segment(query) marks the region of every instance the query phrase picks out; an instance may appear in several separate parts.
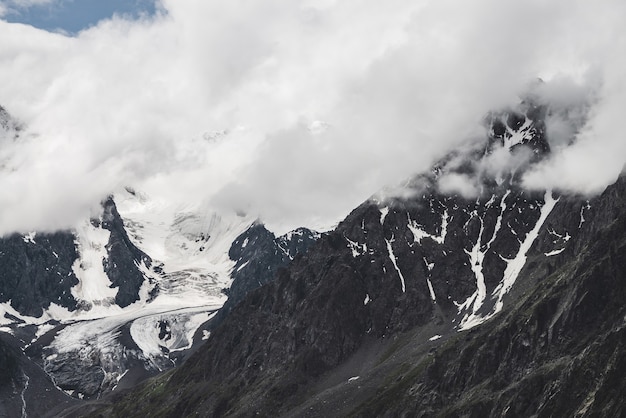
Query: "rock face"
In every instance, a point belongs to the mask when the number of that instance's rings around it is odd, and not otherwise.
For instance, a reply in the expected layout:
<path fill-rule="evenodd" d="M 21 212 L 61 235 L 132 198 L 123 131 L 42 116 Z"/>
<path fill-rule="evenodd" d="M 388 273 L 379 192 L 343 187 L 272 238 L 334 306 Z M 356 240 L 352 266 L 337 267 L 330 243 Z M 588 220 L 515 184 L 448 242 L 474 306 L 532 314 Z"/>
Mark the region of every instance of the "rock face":
<path fill-rule="evenodd" d="M 236 305 L 242 301 L 249 292 L 273 280 L 279 268 L 284 267 L 299 254 L 305 253 L 312 244 L 319 238 L 320 234 L 305 228 L 299 228 L 277 238 L 261 224 L 255 224 L 234 240 L 229 252 L 229 257 L 236 262 L 231 275 L 233 282 L 227 292 L 228 299 L 212 322 L 212 328 L 220 324 Z"/>
<path fill-rule="evenodd" d="M 106 416 L 145 416 L 158 413 L 162 416 L 503 416 L 621 416 L 624 402 L 620 377 L 623 373 L 624 286 L 626 209 L 626 178 L 621 178 L 602 195 L 590 200 L 548 192 L 529 193 L 518 187 L 520 172 L 550 150 L 543 134 L 542 109 L 528 105 L 518 113 L 494 115 L 488 147 L 478 147 L 468 155 L 450 155 L 429 174 L 414 180 L 412 198 L 393 201 L 368 201 L 353 211 L 335 230 L 320 239 L 304 256 L 296 257 L 286 269 L 279 269 L 275 280 L 249 293 L 214 331 L 208 343 L 174 373 L 112 400 L 112 405 L 98 412 Z M 440 191 L 447 175 L 472 181 L 479 195 L 444 194 Z M 517 163 L 513 170 L 492 173 L 484 169 L 491 158 L 501 156 L 504 149 Z"/>
<path fill-rule="evenodd" d="M 76 301 L 71 293 L 71 288 L 79 283 L 73 271 L 72 266 L 78 256 L 74 243 L 74 236 L 68 232 L 59 232 L 51 234 L 31 234 L 23 235 L 15 234 L 0 240 L 0 302 L 10 302 L 13 309 L 24 315 L 38 317 L 42 315 L 44 309 L 54 303 L 70 310 L 76 310 Z"/>
<path fill-rule="evenodd" d="M 118 291 L 115 297 L 115 303 L 121 307 L 125 307 L 139 300 L 139 291 L 146 278 L 139 267 L 142 263 L 148 269 L 152 263 L 150 257 L 136 247 L 130 240 L 124 227 L 124 223 L 118 212 L 112 198 L 108 198 L 103 204 L 103 211 L 101 227 L 111 232 L 106 248 L 108 256 L 103 262 L 104 270 L 111 283 L 111 287 L 117 287 Z"/>
<path fill-rule="evenodd" d="M 524 271 L 525 291 L 519 293 L 508 311 L 468 333 L 455 335 L 443 346 L 398 373 L 397 380 L 355 411 L 355 416 L 428 416 L 432 415 L 480 417 L 555 416 L 623 416 L 626 405 L 622 375 L 626 372 L 625 352 L 626 332 L 624 321 L 626 282 L 626 178 L 622 177 L 600 197 L 592 200 L 583 225 L 562 253 L 547 260 L 539 254 L 546 240 L 540 241 L 532 255 L 534 259 Z M 571 201 L 557 206 L 550 220 L 552 227 L 564 226 L 575 217 Z"/>
<path fill-rule="evenodd" d="M 57 233 L 39 234 L 34 232 L 27 234 L 16 234 L 0 239 L 0 303 L 10 301 L 11 307 L 22 315 L 39 318 L 52 302 L 73 312 L 80 303 L 84 309 L 86 301 L 78 301 L 71 289 L 79 283 L 74 265 L 80 256 L 77 247 L 77 238 L 74 232 L 66 231 Z M 108 199 L 104 202 L 102 220 L 94 219 L 90 222 L 94 228 L 101 228 L 110 231 L 110 236 L 106 245 L 106 257 L 99 261 L 103 266 L 112 288 L 119 288 L 114 300 L 117 305 L 124 307 L 139 299 L 139 291 L 145 279 L 139 264 L 150 265 L 150 258 L 131 243 L 124 229 L 123 222 L 118 213 L 112 200 Z"/>
<path fill-rule="evenodd" d="M 109 389 L 117 382 L 106 374 L 109 368 L 103 361 L 102 348 L 93 342 L 93 351 L 84 346 L 77 347 L 75 351 L 58 353 L 44 345 L 51 343 L 57 332 L 64 328 L 57 320 L 46 321 L 48 311 L 58 311 L 68 316 L 79 311 L 89 311 L 96 306 L 127 306 L 139 299 L 139 293 L 146 280 L 141 268 L 150 266 L 151 259 L 131 243 L 124 228 L 123 222 L 112 200 L 108 199 L 103 204 L 103 216 L 92 220 L 80 230 L 45 233 L 14 234 L 0 239 L 0 303 L 5 303 L 3 316 L 0 323 L 11 325 L 6 330 L 22 341 L 21 345 L 36 364 L 48 374 L 58 388 L 81 397 L 97 396 L 104 389 Z M 134 350 L 128 350 L 118 362 L 139 362 L 146 361 Z M 86 231 L 104 232 L 108 238 L 103 242 L 92 242 Z M 115 293 L 115 297 L 107 298 L 100 296 L 94 285 L 98 278 L 106 291 Z M 13 383 L 23 378 L 24 368 L 18 367 Z M 50 337 L 32 344 L 47 331 L 50 331 Z M 39 324 L 43 326 L 41 333 L 33 338 Z M 89 269 L 102 272 L 97 278 Z M 107 350 L 112 353 L 116 350 L 111 347 Z"/>

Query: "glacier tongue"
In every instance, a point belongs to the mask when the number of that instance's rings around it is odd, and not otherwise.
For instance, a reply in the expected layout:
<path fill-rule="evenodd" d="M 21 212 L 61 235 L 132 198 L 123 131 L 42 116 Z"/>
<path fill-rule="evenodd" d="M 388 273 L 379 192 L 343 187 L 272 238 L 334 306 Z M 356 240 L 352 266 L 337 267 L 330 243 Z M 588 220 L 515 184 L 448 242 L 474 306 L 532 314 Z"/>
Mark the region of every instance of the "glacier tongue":
<path fill-rule="evenodd" d="M 116 194 L 117 209 L 124 220 L 132 243 L 152 257 L 162 275 L 157 280 L 162 293 L 170 298 L 179 296 L 183 299 L 181 306 L 189 306 L 189 298 L 194 299 L 196 304 L 202 301 L 212 304 L 222 304 L 226 298 L 220 291 L 230 285 L 230 273 L 235 263 L 227 256 L 232 242 L 253 224 L 254 219 L 232 213 L 219 214 L 210 208 L 202 205 L 191 205 L 175 204 L 132 192 Z"/>

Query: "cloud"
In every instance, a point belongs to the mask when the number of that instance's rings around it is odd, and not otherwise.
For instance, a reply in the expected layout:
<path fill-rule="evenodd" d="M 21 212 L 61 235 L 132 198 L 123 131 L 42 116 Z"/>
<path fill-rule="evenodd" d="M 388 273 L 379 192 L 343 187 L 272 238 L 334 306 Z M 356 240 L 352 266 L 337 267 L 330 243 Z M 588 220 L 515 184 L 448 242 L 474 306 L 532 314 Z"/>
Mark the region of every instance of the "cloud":
<path fill-rule="evenodd" d="M 10 13 L 18 13 L 22 10 L 34 6 L 38 6 L 49 5 L 59 1 L 57 0 L 0 0 L 0 17 L 5 16 Z"/>
<path fill-rule="evenodd" d="M 525 179 L 530 188 L 546 177 L 557 187 L 598 190 L 624 165 L 618 136 L 608 128 L 622 102 L 618 69 L 624 60 L 613 48 L 624 44 L 624 31 L 618 18 L 626 7 L 619 1 L 532 1 L 515 3 L 487 0 L 466 2 L 393 0 L 380 4 L 358 0 L 317 2 L 268 0 L 264 2 L 185 0 L 163 0 L 157 16 L 132 20 L 116 16 L 72 37 L 40 31 L 26 26 L 0 22 L 0 103 L 23 122 L 27 131 L 0 151 L 9 168 L 1 170 L 0 234 L 15 230 L 60 228 L 72 225 L 105 195 L 127 184 L 176 199 L 196 199 L 257 214 L 279 230 L 303 224 L 331 224 L 383 186 L 397 183 L 424 170 L 451 149 L 485 134 L 479 122 L 488 111 L 512 105 L 537 75 L 549 80 L 563 80 L 560 87 L 542 92 L 556 104 L 583 101 L 595 90 L 592 105 L 578 119 L 556 110 L 549 124 L 550 137 L 566 145 L 574 135 L 574 146 L 563 146 L 552 164 L 540 167 Z M 598 172 L 583 147 L 598 143 L 612 156 Z M 576 163 L 588 168 L 568 184 L 556 184 L 562 173 Z M 592 174 L 594 185 L 582 179 Z M 576 119 L 580 125 L 570 128 L 569 122 Z"/>
<path fill-rule="evenodd" d="M 472 177 L 465 174 L 461 174 L 452 172 L 442 175 L 438 180 L 438 187 L 441 192 L 445 194 L 457 194 L 466 199 L 471 199 L 480 195 L 480 188 L 475 177 Z"/>

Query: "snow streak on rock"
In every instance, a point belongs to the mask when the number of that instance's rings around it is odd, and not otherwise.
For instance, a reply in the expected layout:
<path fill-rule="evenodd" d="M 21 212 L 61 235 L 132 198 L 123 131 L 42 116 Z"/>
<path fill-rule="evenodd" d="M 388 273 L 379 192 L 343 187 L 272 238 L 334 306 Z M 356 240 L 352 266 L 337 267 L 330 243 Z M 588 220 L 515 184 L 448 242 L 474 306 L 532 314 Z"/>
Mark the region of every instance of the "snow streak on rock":
<path fill-rule="evenodd" d="M 386 217 L 388 215 L 389 211 L 389 207 L 385 207 L 380 209 L 380 224 L 383 225 Z"/>
<path fill-rule="evenodd" d="M 385 239 L 386 244 L 387 246 L 389 257 L 397 272 L 399 276 L 401 281 L 402 289 L 403 293 L 406 292 L 405 281 L 404 277 L 402 273 L 397 264 L 397 259 L 393 251 L 392 244 L 395 240 L 393 236 L 390 240 Z"/>
<path fill-rule="evenodd" d="M 546 191 L 544 198 L 544 204 L 541 209 L 541 213 L 539 219 L 532 230 L 527 234 L 525 239 L 521 244 L 518 252 L 515 258 L 507 260 L 507 267 L 505 270 L 503 279 L 500 283 L 494 290 L 492 294 L 498 298 L 495 307 L 494 314 L 502 310 L 503 306 L 503 298 L 510 290 L 526 262 L 527 257 L 527 253 L 536 239 L 543 224 L 555 206 L 559 199 L 554 199 L 552 195 L 551 191 Z"/>
<path fill-rule="evenodd" d="M 481 244 L 484 230 L 484 222 L 482 218 L 479 218 L 481 226 L 478 237 L 471 251 L 465 251 L 469 258 L 471 268 L 476 278 L 477 290 L 463 303 L 459 305 L 459 312 L 463 312 L 471 307 L 471 312 L 466 314 L 460 324 L 460 329 L 468 329 L 482 322 L 483 318 L 478 313 L 486 298 L 486 289 L 485 280 L 483 272 L 483 264 L 485 256 L 490 249 L 492 244 L 495 240 L 502 225 L 502 219 L 507 206 L 506 199 L 510 193 L 509 189 L 501 199 L 500 206 L 501 210 L 496 221 L 493 233 L 490 239 L 483 248 Z M 477 210 L 471 216 L 478 216 Z"/>
<path fill-rule="evenodd" d="M 22 404 L 21 415 L 22 418 L 27 418 L 27 414 L 26 409 L 27 406 L 25 398 L 25 395 L 27 388 L 28 390 L 30 378 L 24 372 L 23 374 L 24 382 L 24 386 L 22 391 L 21 392 L 20 396 Z"/>
<path fill-rule="evenodd" d="M 355 258 L 366 253 L 367 251 L 367 243 L 360 244 L 360 243 L 351 240 L 344 235 L 344 237 L 348 243 L 348 246 L 350 249 L 354 258 Z"/>
<path fill-rule="evenodd" d="M 427 232 L 423 230 L 421 225 L 416 221 L 411 219 L 407 213 L 408 221 L 408 227 L 412 233 L 414 237 L 414 241 L 420 245 L 423 238 L 429 238 L 439 244 L 444 244 L 447 232 L 448 222 L 448 213 L 447 208 L 442 216 L 441 230 L 439 235 L 434 235 Z"/>

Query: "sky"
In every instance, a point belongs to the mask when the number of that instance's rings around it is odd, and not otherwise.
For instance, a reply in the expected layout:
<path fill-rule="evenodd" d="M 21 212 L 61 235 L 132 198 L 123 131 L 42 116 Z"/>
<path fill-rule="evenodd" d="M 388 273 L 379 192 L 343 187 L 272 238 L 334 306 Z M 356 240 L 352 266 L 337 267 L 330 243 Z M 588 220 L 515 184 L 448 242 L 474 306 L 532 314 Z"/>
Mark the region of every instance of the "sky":
<path fill-rule="evenodd" d="M 116 14 L 135 19 L 141 16 L 150 16 L 156 13 L 156 6 L 153 0 L 64 0 L 60 1 L 48 0 L 2 0 L 0 4 L 0 14 L 7 22 L 24 23 L 48 31 L 65 33 L 70 35 L 95 25 L 101 20 L 110 18 Z"/>
<path fill-rule="evenodd" d="M 619 0 L 529 0 L 525 2 L 501 0 L 389 0 L 384 3 L 362 0 L 231 0 L 160 0 L 153 7 L 142 1 L 130 11 L 120 2 L 37 0 L 0 1 L 0 103 L 23 127 L 17 139 L 12 132 L 0 132 L 0 232 L 65 229 L 97 210 L 101 198 L 126 186 L 175 201 L 196 201 L 224 210 L 234 210 L 258 216 L 279 232 L 296 226 L 329 227 L 382 187 L 398 184 L 427 169 L 446 153 L 484 136 L 483 118 L 489 111 L 515 106 L 539 77 L 545 81 L 537 93 L 552 109 L 547 125 L 554 151 L 549 159 L 526 174 L 523 184 L 530 189 L 550 188 L 589 195 L 600 192 L 617 178 L 626 161 L 626 140 L 618 124 L 626 104 L 625 68 L 626 60 L 626 2 Z M 47 13 L 63 15 L 48 21 Z"/>

